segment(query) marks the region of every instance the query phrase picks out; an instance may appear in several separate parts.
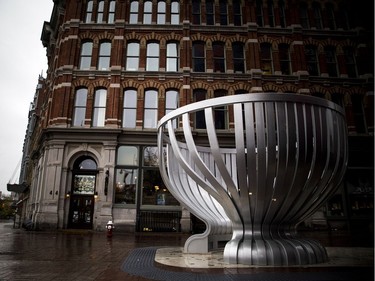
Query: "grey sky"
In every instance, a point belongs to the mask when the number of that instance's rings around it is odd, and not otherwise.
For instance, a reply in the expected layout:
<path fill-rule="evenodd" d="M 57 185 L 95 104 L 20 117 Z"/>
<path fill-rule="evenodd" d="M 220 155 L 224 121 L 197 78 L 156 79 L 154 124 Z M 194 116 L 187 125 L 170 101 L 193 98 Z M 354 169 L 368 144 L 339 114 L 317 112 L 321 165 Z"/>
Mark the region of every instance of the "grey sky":
<path fill-rule="evenodd" d="M 0 0 L 0 72 L 1 97 L 4 99 L 0 104 L 0 192 L 7 193 L 6 185 L 11 178 L 22 156 L 22 148 L 27 125 L 27 121 L 29 107 L 34 95 L 38 80 L 38 76 L 42 73 L 45 74 L 47 69 L 46 49 L 43 46 L 40 39 L 42 28 L 44 21 L 49 21 L 53 5 L 53 0 Z M 18 172 L 15 181 L 18 182 Z"/>

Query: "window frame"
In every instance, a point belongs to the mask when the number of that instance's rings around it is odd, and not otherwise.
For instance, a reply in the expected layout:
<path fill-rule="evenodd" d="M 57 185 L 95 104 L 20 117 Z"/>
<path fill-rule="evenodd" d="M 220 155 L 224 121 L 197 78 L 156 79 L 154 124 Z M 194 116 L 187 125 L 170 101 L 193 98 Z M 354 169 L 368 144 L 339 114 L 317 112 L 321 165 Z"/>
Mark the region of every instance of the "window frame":
<path fill-rule="evenodd" d="M 77 127 L 83 127 L 85 124 L 86 117 L 87 105 L 88 89 L 86 88 L 78 88 L 75 93 L 75 98 L 73 110 L 72 126 Z"/>
<path fill-rule="evenodd" d="M 126 56 L 126 71 L 137 71 L 139 70 L 140 54 L 140 43 L 137 41 L 130 41 L 127 43 Z M 133 45 L 136 49 L 136 54 L 130 52 L 134 51 L 133 50 L 133 47 L 132 47 Z M 137 66 L 134 70 L 133 67 L 133 63 L 137 65 Z"/>
<path fill-rule="evenodd" d="M 103 0 L 99 0 L 97 4 L 97 14 L 96 23 L 103 23 L 104 21 L 104 7 L 105 1 Z"/>
<path fill-rule="evenodd" d="M 274 74 L 273 54 L 272 46 L 270 43 L 266 42 L 260 44 L 260 55 L 261 67 L 262 73 L 267 75 L 272 74 Z M 265 66 L 268 65 L 270 66 L 270 71 L 266 71 L 264 66 Z M 267 51 L 267 58 L 265 55 L 265 51 Z M 267 50 L 263 49 L 267 46 Z"/>
<path fill-rule="evenodd" d="M 93 107 L 92 126 L 93 127 L 103 127 L 105 126 L 106 114 L 107 94 L 107 89 L 103 88 L 99 88 L 95 90 L 95 91 Z"/>
<path fill-rule="evenodd" d="M 95 1 L 91 0 L 87 2 L 86 11 L 85 19 L 85 23 L 90 23 L 92 22 L 93 12 L 93 2 Z"/>
<path fill-rule="evenodd" d="M 307 70 L 311 76 L 320 76 L 320 71 L 318 55 L 318 50 L 316 46 L 312 45 L 306 45 L 304 49 L 305 49 L 305 58 L 306 62 Z M 310 71 L 310 69 L 315 69 L 315 71 Z"/>
<path fill-rule="evenodd" d="M 90 70 L 92 62 L 93 48 L 93 42 L 88 40 L 84 41 L 83 41 L 81 45 L 80 57 L 79 66 L 79 70 Z M 88 52 L 86 52 L 87 50 L 88 47 Z M 86 61 L 87 58 L 87 63 Z"/>
<path fill-rule="evenodd" d="M 242 9 L 241 0 L 233 0 L 233 22 L 234 26 L 242 26 L 243 24 L 242 13 Z"/>
<path fill-rule="evenodd" d="M 224 73 L 226 72 L 226 54 L 225 43 L 220 41 L 216 41 L 212 43 L 213 65 L 213 70 L 215 74 L 217 72 Z"/>
<path fill-rule="evenodd" d="M 290 45 L 283 43 L 282 43 L 278 45 L 279 57 L 280 70 L 283 76 L 284 75 L 290 75 L 292 74 L 291 63 L 290 49 Z M 282 51 L 285 51 L 285 53 L 280 52 Z"/>
<path fill-rule="evenodd" d="M 192 0 L 192 24 L 198 25 L 201 24 L 201 1 L 199 0 Z"/>
<path fill-rule="evenodd" d="M 114 23 L 115 21 L 116 2 L 116 1 L 111 0 L 113 1 L 109 1 L 108 12 L 108 21 L 106 21 L 110 24 Z"/>
<path fill-rule="evenodd" d="M 122 124 L 122 128 L 134 129 L 136 128 L 137 110 L 137 100 L 138 102 L 137 94 L 137 90 L 132 88 L 128 88 L 130 89 L 125 89 L 123 93 L 123 107 Z M 127 123 L 127 119 L 132 120 L 131 125 Z M 135 99 L 134 97 L 130 97 L 130 99 L 126 98 L 133 95 L 135 95 Z M 128 118 L 130 114 L 131 118 Z"/>
<path fill-rule="evenodd" d="M 180 5 L 179 1 L 174 1 L 172 0 L 171 3 L 171 24 L 180 24 Z"/>
<path fill-rule="evenodd" d="M 155 89 L 146 89 L 144 93 L 144 101 L 143 128 L 146 129 L 155 129 L 157 128 L 158 118 L 158 91 Z M 151 95 L 155 95 L 152 98 Z M 153 118 L 148 118 L 149 116 Z"/>
<path fill-rule="evenodd" d="M 143 24 L 152 24 L 153 5 L 153 2 L 149 0 L 145 0 L 143 4 Z"/>
<path fill-rule="evenodd" d="M 160 46 L 159 42 L 153 41 L 149 41 L 151 42 L 147 42 L 146 51 L 146 71 L 159 71 L 160 61 Z M 154 53 L 155 50 L 157 50 L 157 53 Z"/>
<path fill-rule="evenodd" d="M 232 42 L 232 46 L 233 68 L 234 73 L 244 73 L 246 72 L 245 65 L 246 65 L 245 60 L 244 43 L 240 42 L 236 41 L 238 42 Z M 241 48 L 241 50 L 234 50 L 238 47 L 237 46 Z M 241 54 L 241 56 L 238 56 L 238 54 Z"/>
<path fill-rule="evenodd" d="M 198 110 L 200 111 L 196 111 L 194 115 L 194 128 L 197 129 L 206 129 L 206 123 L 204 110 Z M 195 89 L 193 92 L 193 98 L 194 102 L 198 102 L 206 99 L 207 97 L 207 91 L 203 89 Z"/>
<path fill-rule="evenodd" d="M 330 78 L 331 77 L 337 77 L 339 76 L 339 72 L 338 68 L 336 51 L 334 46 L 325 46 L 324 48 L 325 60 L 327 68 L 327 72 Z M 332 61 L 329 60 L 331 59 Z"/>
<path fill-rule="evenodd" d="M 206 16 L 206 25 L 215 25 L 215 7 L 214 0 L 206 0 L 206 10 L 205 8 Z"/>
<path fill-rule="evenodd" d="M 219 0 L 219 9 L 220 21 L 220 25 L 224 26 L 228 25 L 228 7 L 227 0 Z"/>
<path fill-rule="evenodd" d="M 137 0 L 135 1 L 131 1 L 130 3 L 129 20 L 129 24 L 138 24 L 139 16 L 139 1 Z"/>
<path fill-rule="evenodd" d="M 99 44 L 98 63 L 97 69 L 100 70 L 109 70 L 110 68 L 111 51 L 112 45 L 110 41 L 103 41 Z M 109 48 L 104 45 L 107 45 L 108 43 Z"/>
<path fill-rule="evenodd" d="M 201 41 L 194 41 L 192 44 L 192 62 L 193 72 L 205 72 L 206 70 L 206 49 L 205 42 Z M 202 50 L 202 54 L 200 54 L 201 52 Z"/>
<path fill-rule="evenodd" d="M 165 115 L 179 107 L 179 93 L 177 90 L 173 89 L 167 89 L 166 93 L 165 94 Z M 172 122 L 173 128 L 177 128 L 178 124 L 178 122 L 175 118 Z M 173 103 L 173 107 L 172 105 Z"/>
<path fill-rule="evenodd" d="M 169 72 L 177 72 L 179 69 L 179 46 L 178 42 L 172 41 L 171 42 L 167 42 L 166 47 L 166 71 Z M 175 50 L 176 54 L 171 53 L 170 48 L 173 46 L 171 45 L 175 45 Z M 173 63 L 174 59 L 176 61 Z M 173 65 L 173 70 L 172 68 Z"/>

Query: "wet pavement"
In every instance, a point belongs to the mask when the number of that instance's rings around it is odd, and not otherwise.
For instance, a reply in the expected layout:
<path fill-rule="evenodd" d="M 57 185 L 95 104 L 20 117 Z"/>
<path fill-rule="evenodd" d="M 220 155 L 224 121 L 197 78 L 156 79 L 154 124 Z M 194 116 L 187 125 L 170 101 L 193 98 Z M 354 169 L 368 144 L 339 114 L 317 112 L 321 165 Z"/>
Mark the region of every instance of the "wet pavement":
<path fill-rule="evenodd" d="M 160 280 L 213 280 L 217 281 L 256 280 L 349 280 L 373 280 L 374 265 L 318 267 L 276 268 L 271 267 L 261 268 L 257 267 L 245 268 L 183 268 L 163 265 L 155 262 L 155 254 L 158 249 L 165 247 L 181 247 L 189 235 L 172 233 L 135 233 L 121 234 L 115 232 L 112 238 L 107 238 L 104 232 L 74 231 L 39 232 L 14 229 L 11 221 L 0 221 L 0 281 L 15 280 L 36 280 L 40 281 L 49 280 L 99 280 L 124 280 L 129 281 Z M 336 237 L 325 237 L 321 243 L 337 243 L 333 246 L 345 246 L 348 242 L 345 237 L 340 236 Z"/>

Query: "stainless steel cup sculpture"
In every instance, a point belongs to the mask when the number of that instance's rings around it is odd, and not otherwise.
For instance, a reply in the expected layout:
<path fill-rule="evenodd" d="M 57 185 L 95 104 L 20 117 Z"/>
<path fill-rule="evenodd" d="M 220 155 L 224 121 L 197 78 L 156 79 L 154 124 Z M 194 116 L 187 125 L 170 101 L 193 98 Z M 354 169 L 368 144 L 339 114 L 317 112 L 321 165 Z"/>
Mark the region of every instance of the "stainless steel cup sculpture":
<path fill-rule="evenodd" d="M 343 109 L 326 100 L 304 95 L 276 93 L 257 93 L 215 98 L 187 105 L 171 112 L 161 119 L 158 127 L 159 133 L 158 138 L 160 153 L 166 152 L 163 157 L 159 157 L 160 169 L 164 180 L 173 195 L 194 214 L 206 223 L 207 228 L 205 233 L 190 237 L 185 244 L 185 252 L 205 251 L 217 237 L 231 235 L 224 249 L 224 260 L 229 263 L 238 263 L 252 265 L 299 265 L 325 262 L 327 258 L 325 250 L 318 241 L 297 238 L 295 229 L 297 225 L 311 215 L 336 191 L 345 171 L 347 160 L 347 135 Z M 191 119 L 196 111 L 204 111 L 206 131 L 198 135 L 206 135 L 206 143 L 200 139 L 198 144 L 192 128 Z M 234 138 L 232 142 L 228 140 L 228 134 L 219 135 L 221 130 L 215 130 L 215 114 L 225 109 L 230 115 L 229 130 Z"/>

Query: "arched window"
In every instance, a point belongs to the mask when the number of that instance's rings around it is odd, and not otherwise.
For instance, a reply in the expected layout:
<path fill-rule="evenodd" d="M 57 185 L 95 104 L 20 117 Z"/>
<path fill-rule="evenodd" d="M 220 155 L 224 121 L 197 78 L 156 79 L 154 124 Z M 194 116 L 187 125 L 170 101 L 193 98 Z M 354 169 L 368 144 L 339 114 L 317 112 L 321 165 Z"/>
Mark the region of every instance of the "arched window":
<path fill-rule="evenodd" d="M 305 55 L 307 67 L 307 70 L 311 76 L 319 76 L 319 66 L 318 62 L 317 49 L 315 46 L 309 45 L 307 46 L 305 46 Z"/>
<path fill-rule="evenodd" d="M 214 115 L 215 129 L 227 129 L 228 118 L 227 115 L 228 109 L 227 111 L 227 106 L 219 106 L 214 108 Z M 226 96 L 226 91 L 222 90 L 217 90 L 214 93 L 214 98 Z"/>
<path fill-rule="evenodd" d="M 137 94 L 136 90 L 132 89 L 126 89 L 124 92 L 123 111 L 122 126 L 125 128 L 135 128 L 136 126 L 136 121 L 137 101 Z"/>
<path fill-rule="evenodd" d="M 99 70 L 109 70 L 110 64 L 111 47 L 111 43 L 109 42 L 101 42 L 99 48 L 98 69 Z"/>
<path fill-rule="evenodd" d="M 87 101 L 87 89 L 85 88 L 81 88 L 76 91 L 74 107 L 73 111 L 73 126 L 84 126 L 85 124 L 86 107 Z"/>
<path fill-rule="evenodd" d="M 192 23 L 195 24 L 201 24 L 201 1 L 199 0 L 192 0 Z"/>
<path fill-rule="evenodd" d="M 103 21 L 104 11 L 104 2 L 106 1 L 100 1 L 98 2 L 97 15 L 97 21 L 95 22 L 100 23 L 104 22 Z"/>
<path fill-rule="evenodd" d="M 158 1 L 157 8 L 157 24 L 165 24 L 166 22 L 166 5 L 165 1 Z"/>
<path fill-rule="evenodd" d="M 146 71 L 158 71 L 159 69 L 159 43 L 157 42 L 151 42 L 147 44 L 147 48 L 146 67 Z"/>
<path fill-rule="evenodd" d="M 315 22 L 314 26 L 318 29 L 322 29 L 323 26 L 322 21 L 322 17 L 321 8 L 320 4 L 315 2 L 312 6 L 313 7 L 314 17 L 314 22 Z"/>
<path fill-rule="evenodd" d="M 195 128 L 198 129 L 204 129 L 206 128 L 206 124 L 204 110 L 200 110 L 195 113 Z M 195 89 L 193 93 L 194 102 L 196 102 L 201 101 L 206 99 L 206 90 L 200 89 Z"/>
<path fill-rule="evenodd" d="M 214 25 L 215 23 L 215 17 L 214 10 L 215 12 L 214 4 L 214 0 L 206 0 L 206 24 L 209 25 Z"/>
<path fill-rule="evenodd" d="M 205 43 L 201 41 L 197 41 L 199 42 L 193 42 L 192 56 L 193 64 L 192 62 L 194 72 L 205 72 Z"/>
<path fill-rule="evenodd" d="M 280 22 L 280 26 L 284 28 L 285 26 L 286 28 L 286 24 L 285 7 L 285 1 L 283 0 L 279 0 L 278 4 L 279 12 Z"/>
<path fill-rule="evenodd" d="M 179 13 L 180 9 L 180 5 L 178 1 L 172 1 L 171 4 L 171 24 L 179 24 L 180 22 L 180 17 Z"/>
<path fill-rule="evenodd" d="M 233 42 L 232 45 L 233 60 L 234 72 L 237 73 L 244 73 L 245 71 L 245 65 L 244 48 L 244 44 L 241 42 Z"/>
<path fill-rule="evenodd" d="M 262 27 L 264 25 L 263 12 L 263 0 L 256 0 L 256 19 L 258 26 Z"/>
<path fill-rule="evenodd" d="M 175 90 L 168 90 L 166 91 L 165 104 L 165 114 L 166 114 L 178 108 L 179 99 L 179 95 L 177 91 Z M 177 128 L 177 123 L 175 118 L 173 121 L 173 127 L 176 128 Z"/>
<path fill-rule="evenodd" d="M 225 0 L 220 0 L 219 2 L 220 20 L 220 25 L 227 25 L 228 23 L 228 12 L 227 1 Z"/>
<path fill-rule="evenodd" d="M 126 70 L 131 71 L 137 71 L 139 68 L 139 56 L 140 52 L 139 43 L 137 42 L 131 42 L 127 44 L 126 66 Z"/>
<path fill-rule="evenodd" d="M 326 63 L 328 73 L 330 77 L 338 77 L 337 61 L 336 56 L 335 47 L 331 46 L 326 46 L 324 49 L 325 53 Z"/>
<path fill-rule="evenodd" d="M 86 12 L 85 23 L 90 23 L 92 21 L 93 7 L 93 2 L 92 0 L 87 2 Z"/>
<path fill-rule="evenodd" d="M 73 169 L 74 170 L 78 171 L 79 170 L 97 170 L 97 165 L 95 161 L 91 158 L 86 156 L 83 156 L 79 158 L 74 162 Z"/>
<path fill-rule="evenodd" d="M 139 3 L 138 1 L 137 1 L 131 1 L 130 6 L 129 24 L 137 24 L 138 22 Z"/>
<path fill-rule="evenodd" d="M 274 9 L 273 0 L 268 0 L 267 5 L 268 15 L 268 19 L 270 27 L 274 27 L 275 25 L 275 20 Z"/>
<path fill-rule="evenodd" d="M 233 0 L 233 17 L 234 25 L 237 26 L 241 26 L 242 24 L 242 11 L 241 0 Z"/>
<path fill-rule="evenodd" d="M 214 72 L 225 72 L 226 67 L 225 64 L 225 47 L 223 42 L 214 42 L 212 45 L 213 54 L 213 58 Z"/>
<path fill-rule="evenodd" d="M 143 24 L 151 24 L 152 22 L 152 1 L 145 1 L 144 4 L 143 22 Z"/>
<path fill-rule="evenodd" d="M 299 9 L 300 23 L 302 27 L 302 28 L 307 29 L 309 28 L 309 21 L 307 5 L 306 3 L 301 3 Z"/>
<path fill-rule="evenodd" d="M 89 70 L 91 65 L 92 52 L 93 46 L 93 42 L 89 41 L 88 42 L 84 42 L 81 46 L 81 51 L 80 58 L 79 69 L 84 70 Z"/>
<path fill-rule="evenodd" d="M 170 71 L 173 72 L 178 71 L 179 66 L 178 64 L 179 60 L 179 56 L 178 43 L 174 42 L 169 42 L 168 44 L 167 42 L 166 55 L 166 71 Z"/>
<path fill-rule="evenodd" d="M 344 50 L 345 63 L 348 76 L 348 77 L 353 78 L 357 77 L 357 70 L 355 57 L 353 49 L 349 47 L 345 47 Z"/>
<path fill-rule="evenodd" d="M 279 44 L 278 49 L 279 47 L 279 55 L 280 69 L 282 74 L 285 75 L 290 75 L 291 73 L 291 69 L 290 52 L 289 45 L 285 44 Z"/>
<path fill-rule="evenodd" d="M 335 14 L 334 8 L 332 3 L 327 3 L 326 5 L 326 9 L 327 21 L 329 29 L 334 30 L 336 29 L 336 25 Z"/>
<path fill-rule="evenodd" d="M 115 11 L 116 1 L 111 1 L 109 2 L 108 19 L 108 23 L 114 23 L 115 17 Z"/>
<path fill-rule="evenodd" d="M 144 120 L 143 127 L 146 128 L 156 128 L 158 119 L 157 120 L 158 114 L 158 92 L 155 90 L 149 89 L 145 91 L 144 106 Z"/>
<path fill-rule="evenodd" d="M 105 124 L 106 104 L 107 94 L 107 90 L 105 89 L 97 89 L 95 92 L 95 96 L 93 112 L 92 126 L 95 127 L 103 127 Z"/>
<path fill-rule="evenodd" d="M 260 45 L 260 49 L 261 69 L 263 73 L 264 74 L 273 74 L 274 70 L 273 68 L 273 64 L 272 49 L 271 44 L 267 43 L 261 43 Z"/>

